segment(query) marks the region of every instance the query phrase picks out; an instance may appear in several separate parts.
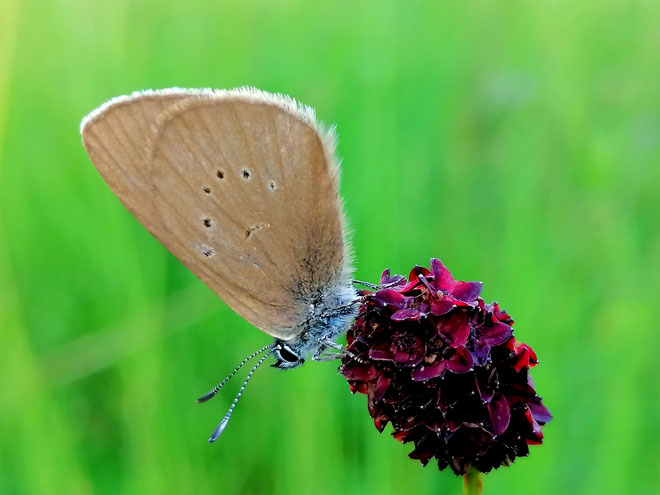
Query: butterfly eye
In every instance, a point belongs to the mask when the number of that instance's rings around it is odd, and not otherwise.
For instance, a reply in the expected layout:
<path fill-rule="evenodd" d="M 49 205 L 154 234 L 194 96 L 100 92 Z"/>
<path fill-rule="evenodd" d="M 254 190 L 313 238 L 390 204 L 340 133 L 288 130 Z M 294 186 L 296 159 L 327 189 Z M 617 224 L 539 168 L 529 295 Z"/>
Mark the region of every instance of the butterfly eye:
<path fill-rule="evenodd" d="M 299 361 L 300 359 L 288 346 L 282 345 L 281 345 L 279 349 L 278 349 L 280 357 L 285 361 L 293 363 Z"/>

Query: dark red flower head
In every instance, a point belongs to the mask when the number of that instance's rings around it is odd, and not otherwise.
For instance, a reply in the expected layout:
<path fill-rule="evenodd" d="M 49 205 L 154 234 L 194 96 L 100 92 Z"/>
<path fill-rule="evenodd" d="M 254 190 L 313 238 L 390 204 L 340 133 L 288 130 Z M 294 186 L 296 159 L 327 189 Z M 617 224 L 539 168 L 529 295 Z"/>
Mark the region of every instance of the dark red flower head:
<path fill-rule="evenodd" d="M 393 437 L 404 443 L 413 442 L 415 447 L 409 456 L 425 465 L 433 458 L 437 459 L 440 470 L 450 466 L 457 475 L 465 474 L 470 465 L 483 472 L 508 464 L 517 457 L 529 455 L 528 445 L 542 443 L 541 426 L 553 418 L 536 393 L 528 369 L 537 364 L 536 355 L 528 345 L 515 342 L 512 329 L 513 321 L 496 303 L 486 305 L 480 296 L 482 283 L 456 281 L 438 259 L 431 259 L 431 270 L 417 266 L 411 272 L 408 280 L 399 275 L 390 278 L 389 269 L 382 273 L 381 284 L 385 288 L 374 293 L 366 291 L 355 323 L 347 334 L 347 349 L 353 355 L 344 357 L 340 371 L 348 381 L 352 391 L 367 394 L 368 408 L 377 429 L 382 432 L 389 421 L 393 425 Z"/>

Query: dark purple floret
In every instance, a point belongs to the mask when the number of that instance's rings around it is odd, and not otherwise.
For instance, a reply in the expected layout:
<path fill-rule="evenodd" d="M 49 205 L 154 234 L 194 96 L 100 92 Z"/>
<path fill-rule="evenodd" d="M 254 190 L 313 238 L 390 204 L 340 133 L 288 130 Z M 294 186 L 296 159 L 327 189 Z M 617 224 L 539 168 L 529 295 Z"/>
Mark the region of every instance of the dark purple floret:
<path fill-rule="evenodd" d="M 366 393 L 368 409 L 378 431 L 382 432 L 388 423 L 392 424 L 394 438 L 404 443 L 412 442 L 415 446 L 409 456 L 425 465 L 435 457 L 441 470 L 448 466 L 458 475 L 465 474 L 470 465 L 483 472 L 511 463 L 515 458 L 529 455 L 528 445 L 542 443 L 541 427 L 553 418 L 536 392 L 528 370 L 539 362 L 530 346 L 514 341 L 512 318 L 495 303 L 486 304 L 480 296 L 482 283 L 456 281 L 438 259 L 431 259 L 431 270 L 416 265 L 407 278 L 384 271 L 380 283 L 388 288 L 374 292 L 365 291 L 356 322 L 347 333 L 348 349 L 356 358 L 345 356 L 340 371 L 348 381 L 352 392 Z"/>

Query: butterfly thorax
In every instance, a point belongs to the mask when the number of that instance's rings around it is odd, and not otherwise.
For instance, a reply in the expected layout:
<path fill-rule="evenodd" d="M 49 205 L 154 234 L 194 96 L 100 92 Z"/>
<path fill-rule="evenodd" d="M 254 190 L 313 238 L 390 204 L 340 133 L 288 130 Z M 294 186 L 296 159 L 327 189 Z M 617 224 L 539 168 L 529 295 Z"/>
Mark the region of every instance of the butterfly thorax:
<path fill-rule="evenodd" d="M 272 367 L 283 369 L 295 368 L 303 364 L 308 357 L 320 356 L 321 352 L 328 346 L 322 342 L 333 342 L 349 328 L 358 311 L 358 295 L 351 283 L 342 283 L 333 286 L 318 297 L 307 304 L 308 311 L 304 319 L 297 328 L 298 332 L 292 339 L 286 340 L 276 339 L 275 362 Z"/>

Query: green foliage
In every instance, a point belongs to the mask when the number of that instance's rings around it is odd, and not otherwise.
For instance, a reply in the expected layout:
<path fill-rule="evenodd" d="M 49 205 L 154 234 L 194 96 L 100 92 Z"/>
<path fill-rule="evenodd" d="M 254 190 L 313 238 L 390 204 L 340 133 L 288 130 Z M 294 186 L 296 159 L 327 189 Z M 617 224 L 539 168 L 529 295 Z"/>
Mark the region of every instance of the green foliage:
<path fill-rule="evenodd" d="M 162 248 L 122 207 L 90 163 L 80 143 L 78 124 L 83 115 L 112 96 L 146 88 L 254 86 L 291 95 L 316 108 L 321 119 L 338 125 L 346 209 L 352 225 L 358 278 L 375 281 L 386 266 L 399 273 L 436 255 L 461 279 L 485 281 L 485 298 L 498 300 L 516 320 L 516 338 L 533 346 L 542 362 L 532 376 L 556 419 L 545 428 L 546 442 L 525 458 L 484 478 L 485 493 L 649 493 L 660 485 L 657 307 L 660 281 L 660 100 L 659 3 L 650 1 L 512 2 L 217 2 L 2 0 L 0 16 L 0 493 L 59 493 L 315 493 L 460 493 L 462 480 L 406 459 L 408 449 L 372 428 L 363 396 L 351 396 L 334 363 L 312 364 L 290 372 L 260 369 L 221 440 L 211 447 L 205 441 L 233 397 L 238 381 L 211 402 L 197 407 L 194 401 L 268 338 L 240 319 Z"/>

